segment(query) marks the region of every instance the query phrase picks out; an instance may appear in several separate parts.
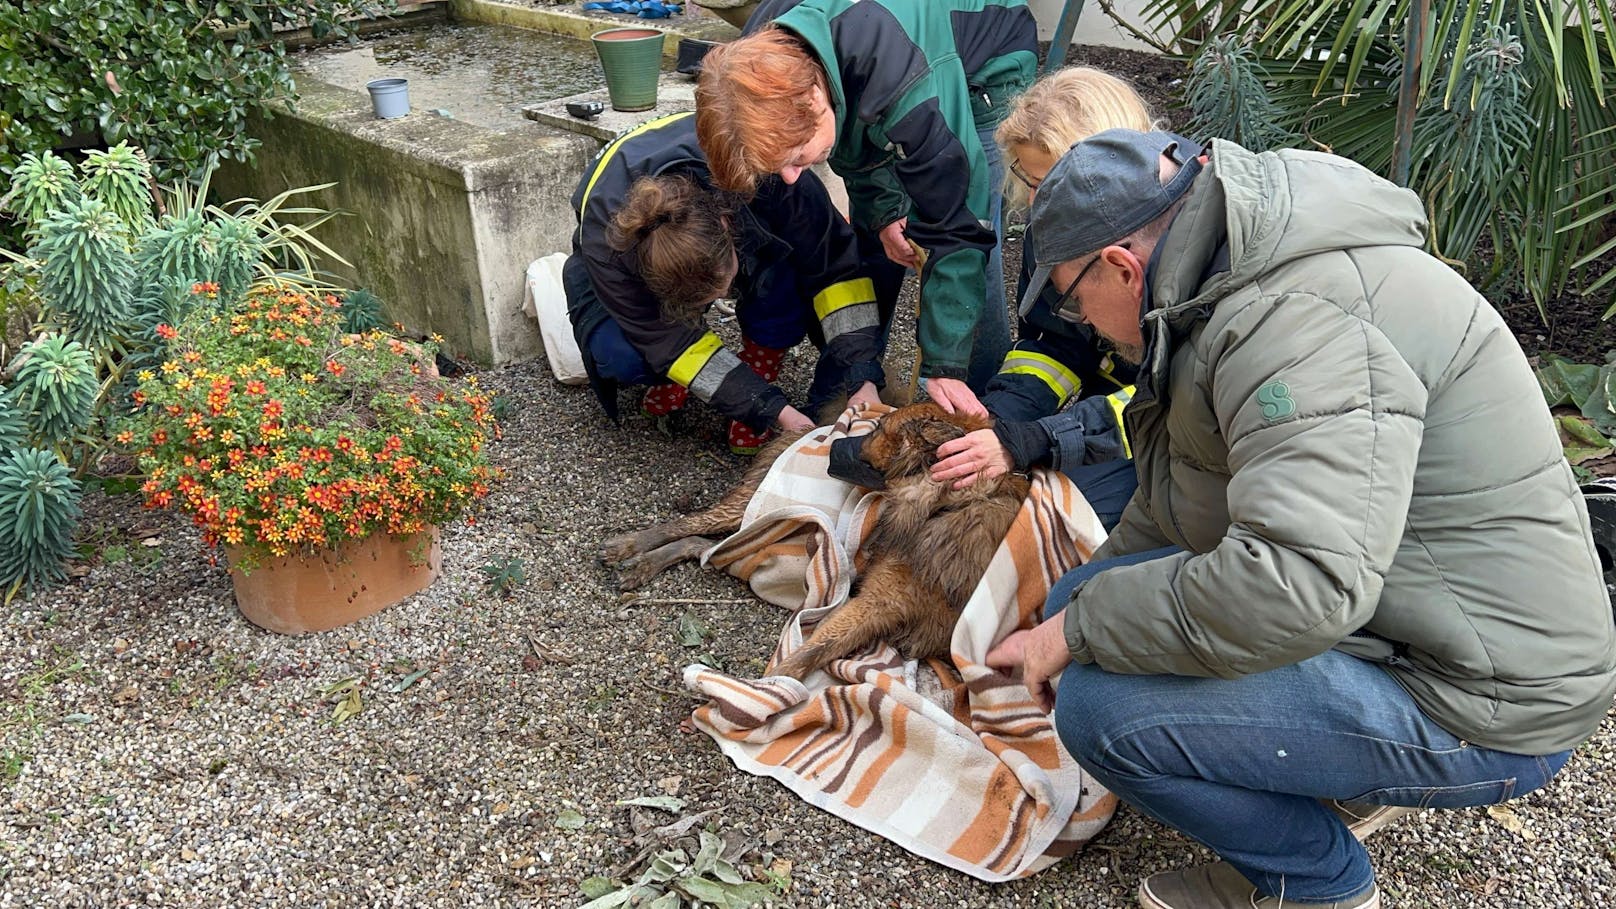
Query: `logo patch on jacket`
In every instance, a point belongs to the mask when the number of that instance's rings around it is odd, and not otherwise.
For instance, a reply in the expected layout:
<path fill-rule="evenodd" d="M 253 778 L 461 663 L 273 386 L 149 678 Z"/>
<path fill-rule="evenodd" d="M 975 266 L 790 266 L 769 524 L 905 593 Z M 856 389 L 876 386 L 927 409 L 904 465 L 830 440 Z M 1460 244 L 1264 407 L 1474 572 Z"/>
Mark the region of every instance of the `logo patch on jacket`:
<path fill-rule="evenodd" d="M 1264 418 L 1270 422 L 1281 420 L 1294 414 L 1296 407 L 1287 384 L 1281 381 L 1275 380 L 1262 385 L 1257 391 L 1255 397 L 1261 407 Z"/>

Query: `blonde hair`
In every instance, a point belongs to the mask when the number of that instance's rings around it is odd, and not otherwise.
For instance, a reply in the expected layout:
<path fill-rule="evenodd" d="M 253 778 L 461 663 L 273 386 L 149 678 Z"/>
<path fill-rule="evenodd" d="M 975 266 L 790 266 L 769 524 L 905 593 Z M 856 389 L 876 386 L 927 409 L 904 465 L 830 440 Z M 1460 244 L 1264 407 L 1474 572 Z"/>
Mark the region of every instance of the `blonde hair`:
<path fill-rule="evenodd" d="M 996 141 L 1007 157 L 1017 147 L 1031 147 L 1058 159 L 1072 144 L 1109 129 L 1122 127 L 1146 132 L 1156 127 L 1147 104 L 1126 81 L 1096 68 L 1074 66 L 1063 68 L 1041 79 L 1014 100 L 1009 112 L 995 132 Z M 1004 193 L 1013 206 L 1025 207 L 1029 191 L 1017 178 L 1007 174 Z"/>

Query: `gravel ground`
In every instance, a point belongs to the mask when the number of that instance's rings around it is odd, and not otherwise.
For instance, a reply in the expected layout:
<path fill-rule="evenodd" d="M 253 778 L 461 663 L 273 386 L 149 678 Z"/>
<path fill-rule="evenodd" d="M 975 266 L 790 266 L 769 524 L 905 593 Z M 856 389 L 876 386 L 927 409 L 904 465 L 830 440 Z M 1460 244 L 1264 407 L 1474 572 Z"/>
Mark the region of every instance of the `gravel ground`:
<path fill-rule="evenodd" d="M 742 867 L 789 873 L 788 903 L 803 907 L 1129 907 L 1140 875 L 1206 859 L 1199 847 L 1126 809 L 1086 853 L 1024 882 L 990 886 L 922 860 L 802 802 L 776 783 L 737 772 L 705 737 L 678 730 L 694 701 L 680 689 L 679 670 L 696 659 L 742 674 L 759 672 L 785 617 L 729 578 L 686 565 L 628 599 L 592 554 L 601 539 L 715 498 L 744 466 L 720 445 L 722 421 L 696 407 L 669 438 L 638 414 L 612 428 L 585 389 L 557 386 L 541 363 L 482 375 L 505 398 L 508 422 L 495 455 L 507 474 L 476 523 L 446 531 L 444 576 L 430 589 L 376 616 L 328 634 L 285 638 L 257 630 L 237 615 L 224 569 L 212 565 L 185 521 L 141 510 L 134 496 L 92 493 L 87 503 L 85 572 L 63 588 L 10 607 L 0 627 L 0 906 L 577 906 L 583 878 L 637 868 L 636 831 L 674 819 L 615 804 L 634 797 L 674 794 L 730 843 Z M 1495 816 L 1482 809 L 1424 813 L 1378 835 L 1370 848 L 1390 907 L 1607 907 L 1616 903 L 1616 720 L 1609 719 L 1553 784 Z M 363 712 L 336 725 L 326 686 L 357 677 Z M 482 568 L 519 558 L 527 577 L 502 596 Z M 788 361 L 786 388 L 806 389 L 811 358 L 801 348 Z M 691 618 L 706 629 L 690 647 Z"/>

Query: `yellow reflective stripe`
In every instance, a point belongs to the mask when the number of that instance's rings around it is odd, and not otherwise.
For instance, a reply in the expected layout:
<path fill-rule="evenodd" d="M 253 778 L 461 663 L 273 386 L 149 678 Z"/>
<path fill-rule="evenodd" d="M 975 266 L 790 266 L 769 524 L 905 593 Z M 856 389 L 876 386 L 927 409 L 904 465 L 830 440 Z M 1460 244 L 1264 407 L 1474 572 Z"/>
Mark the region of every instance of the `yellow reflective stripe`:
<path fill-rule="evenodd" d="M 1131 391 L 1132 387 L 1116 377 L 1113 373 L 1116 364 L 1113 358 L 1113 353 L 1107 352 L 1103 358 L 1099 367 L 1099 373 L 1102 377 L 1111 382 L 1120 388 L 1124 388 L 1129 390 L 1131 399 Z"/>
<path fill-rule="evenodd" d="M 1000 371 L 1004 373 L 1033 375 L 1045 383 L 1057 397 L 1059 405 L 1081 388 L 1081 381 L 1077 375 L 1058 360 L 1032 351 L 1012 350 L 1005 358 Z"/>
<path fill-rule="evenodd" d="M 691 385 L 701 370 L 718 350 L 722 348 L 722 343 L 716 334 L 709 331 L 682 353 L 668 370 L 668 378 L 687 387 Z"/>
<path fill-rule="evenodd" d="M 836 283 L 824 289 L 813 298 L 813 305 L 817 318 L 822 321 L 831 314 L 848 306 L 876 301 L 873 279 L 859 278 Z"/>
<path fill-rule="evenodd" d="M 590 178 L 581 201 L 579 211 L 580 215 L 587 206 L 588 200 L 594 186 L 602 174 L 606 165 L 627 140 L 653 129 L 659 128 L 684 117 L 693 116 L 694 112 L 688 111 L 670 115 L 650 121 L 625 133 L 614 140 L 604 149 L 599 158 L 595 169 Z"/>
<path fill-rule="evenodd" d="M 1132 459 L 1131 447 L 1123 419 L 1123 413 L 1135 390 L 1135 386 L 1130 385 L 1106 397 L 1110 404 L 1122 443 L 1125 457 Z"/>

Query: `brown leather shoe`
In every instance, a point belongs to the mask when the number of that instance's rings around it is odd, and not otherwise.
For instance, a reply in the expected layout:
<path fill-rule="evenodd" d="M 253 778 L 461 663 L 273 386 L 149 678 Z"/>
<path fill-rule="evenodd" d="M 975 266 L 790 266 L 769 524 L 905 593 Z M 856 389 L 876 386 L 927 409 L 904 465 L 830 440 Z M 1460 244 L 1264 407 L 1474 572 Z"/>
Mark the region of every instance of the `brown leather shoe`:
<path fill-rule="evenodd" d="M 1398 806 L 1390 806 L 1364 802 L 1332 800 L 1321 800 L 1340 820 L 1348 826 L 1349 830 L 1360 842 L 1366 840 L 1369 836 L 1399 819 L 1410 814 L 1416 813 L 1420 809 Z"/>
<path fill-rule="evenodd" d="M 1261 896 L 1253 885 L 1230 865 L 1223 861 L 1176 871 L 1156 874 L 1142 881 L 1138 893 L 1138 903 L 1144 909 L 1280 909 L 1284 907 L 1327 909 L 1379 909 L 1381 902 L 1378 887 L 1373 885 L 1363 893 L 1347 899 L 1324 903 Z"/>

